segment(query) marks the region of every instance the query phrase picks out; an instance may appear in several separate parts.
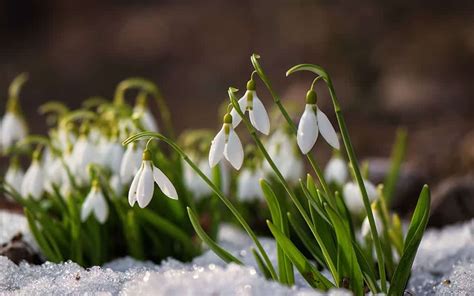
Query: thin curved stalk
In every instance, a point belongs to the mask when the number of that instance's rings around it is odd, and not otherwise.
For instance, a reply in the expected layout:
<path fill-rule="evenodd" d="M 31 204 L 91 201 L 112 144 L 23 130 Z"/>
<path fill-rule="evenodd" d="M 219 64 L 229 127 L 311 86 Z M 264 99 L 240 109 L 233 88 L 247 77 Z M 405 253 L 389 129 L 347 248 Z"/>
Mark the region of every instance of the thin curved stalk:
<path fill-rule="evenodd" d="M 277 93 L 274 90 L 270 81 L 264 72 L 258 61 L 260 55 L 254 54 L 251 57 L 251 61 L 254 68 L 257 73 L 266 86 L 270 93 L 275 103 L 286 120 L 295 135 L 297 134 L 297 128 L 290 116 L 281 102 L 281 100 Z M 333 194 L 324 177 L 323 171 L 321 169 L 314 159 L 312 155 L 306 154 L 305 156 L 316 174 L 324 191 L 332 200 Z"/>
<path fill-rule="evenodd" d="M 237 99 L 234 94 L 235 88 L 229 88 L 228 93 L 229 97 L 234 108 L 241 117 L 249 132 L 251 136 L 269 164 L 275 173 L 278 179 L 289 195 L 295 205 L 299 211 L 310 228 L 313 234 L 321 248 L 327 264 L 337 286 L 339 283 L 339 276 L 336 268 L 330 256 L 328 251 L 315 227 L 311 219 L 283 176 L 268 153 L 266 149 L 263 144 L 258 137 L 255 130 L 240 108 Z"/>
<path fill-rule="evenodd" d="M 278 279 L 276 272 L 267 254 L 250 226 L 231 202 L 213 182 L 209 179 L 187 155 L 173 140 L 159 133 L 151 132 L 142 132 L 130 137 L 123 142 L 124 146 L 139 139 L 147 137 L 150 138 L 155 138 L 161 140 L 167 144 L 181 156 L 201 178 L 214 192 L 232 213 L 248 234 L 255 244 L 266 264 L 274 280 Z"/>
<path fill-rule="evenodd" d="M 286 75 L 288 76 L 297 71 L 310 71 L 322 77 L 328 88 L 330 96 L 332 100 L 334 109 L 348 157 L 353 169 L 355 177 L 362 194 L 363 201 L 366 211 L 371 231 L 375 246 L 381 281 L 381 287 L 383 292 L 387 292 L 385 265 L 380 239 L 377 231 L 373 214 L 367 192 L 353 147 L 349 135 L 339 102 L 336 95 L 331 79 L 327 72 L 320 66 L 309 64 L 302 64 L 293 67 L 287 71 Z"/>

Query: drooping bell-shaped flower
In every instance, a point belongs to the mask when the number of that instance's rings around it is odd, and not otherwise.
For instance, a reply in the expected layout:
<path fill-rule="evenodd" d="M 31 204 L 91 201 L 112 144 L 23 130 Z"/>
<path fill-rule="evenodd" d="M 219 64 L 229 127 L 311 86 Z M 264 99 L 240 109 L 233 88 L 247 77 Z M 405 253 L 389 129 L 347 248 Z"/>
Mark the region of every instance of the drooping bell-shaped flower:
<path fill-rule="evenodd" d="M 5 182 L 15 190 L 16 192 L 21 193 L 22 182 L 24 177 L 24 173 L 19 164 L 17 158 L 13 158 L 11 163 L 6 173 L 5 178 Z"/>
<path fill-rule="evenodd" d="M 294 138 L 290 136 L 287 132 L 282 129 L 278 129 L 270 136 L 266 144 L 268 153 L 284 178 L 293 183 L 298 182 L 300 178 L 302 178 L 304 170 L 304 165 L 301 156 L 298 152 Z M 267 161 L 264 159 L 263 166 L 264 172 L 268 174 L 274 174 L 273 170 Z"/>
<path fill-rule="evenodd" d="M 266 135 L 268 135 L 270 131 L 270 123 L 268 114 L 263 104 L 260 99 L 259 99 L 255 90 L 255 81 L 252 79 L 247 82 L 247 90 L 243 96 L 238 100 L 239 105 L 242 112 L 245 113 L 248 111 L 250 120 L 252 124 L 257 130 Z M 242 119 L 235 109 L 233 109 L 230 114 L 232 117 L 232 124 L 234 128 L 240 123 Z"/>
<path fill-rule="evenodd" d="M 260 180 L 263 176 L 262 170 L 254 170 L 246 168 L 245 167 L 239 175 L 237 182 L 237 198 L 241 201 L 245 201 L 264 200 L 263 193 L 260 184 Z"/>
<path fill-rule="evenodd" d="M 39 153 L 35 151 L 32 162 L 30 166 L 26 172 L 22 182 L 21 189 L 21 193 L 24 198 L 28 198 L 31 197 L 36 200 L 39 200 L 42 196 L 44 192 L 44 174 L 39 158 Z"/>
<path fill-rule="evenodd" d="M 380 218 L 377 210 L 373 208 L 372 206 L 374 219 L 377 231 L 378 234 L 382 233 L 383 229 L 383 224 L 381 218 Z M 371 234 L 370 224 L 368 218 L 366 217 L 363 222 L 361 226 L 361 235 L 362 237 L 366 237 Z"/>
<path fill-rule="evenodd" d="M 124 187 L 124 186 L 119 175 L 115 174 L 113 175 L 112 175 L 109 181 L 109 183 L 110 187 L 117 196 L 119 196 L 123 193 Z"/>
<path fill-rule="evenodd" d="M 338 155 L 334 155 L 329 161 L 326 166 L 325 169 L 324 174 L 325 178 L 328 183 L 334 183 L 340 185 L 344 184 L 348 176 L 348 170 L 346 162 Z"/>
<path fill-rule="evenodd" d="M 82 134 L 74 146 L 72 153 L 71 162 L 72 160 L 71 167 L 72 171 L 75 175 L 79 183 L 82 184 L 87 183 L 89 179 L 89 176 L 87 168 L 94 160 L 96 161 L 98 160 L 93 158 L 97 156 L 96 151 L 96 147 L 93 145 L 85 134 Z"/>
<path fill-rule="evenodd" d="M 109 208 L 107 202 L 103 193 L 97 180 L 94 180 L 91 190 L 84 201 L 82 205 L 81 212 L 81 221 L 85 222 L 92 213 L 93 213 L 96 219 L 99 223 L 104 224 L 107 220 L 109 212 Z"/>
<path fill-rule="evenodd" d="M 18 112 L 12 111 L 7 111 L 4 116 L 2 122 L 1 129 L 2 127 L 1 136 L 1 140 L 0 138 L 2 148 L 5 150 L 9 149 L 14 143 L 22 139 L 27 136 L 27 128 L 25 123 L 23 119 Z"/>
<path fill-rule="evenodd" d="M 244 157 L 243 148 L 241 142 L 234 130 L 232 123 L 233 117 L 229 114 L 224 115 L 224 122 L 223 126 L 213 140 L 211 144 L 209 155 L 209 164 L 211 168 L 221 161 L 224 156 L 234 168 L 238 170 L 241 168 L 243 161 L 243 155 Z"/>
<path fill-rule="evenodd" d="M 123 183 L 127 183 L 131 181 L 136 174 L 140 168 L 142 157 L 142 153 L 136 144 L 134 143 L 128 145 L 122 159 L 120 167 L 120 178 Z"/>
<path fill-rule="evenodd" d="M 117 139 L 112 140 L 105 140 L 100 146 L 100 150 L 102 157 L 103 165 L 109 169 L 110 169 L 112 173 L 117 174 L 120 172 L 121 165 L 124 154 L 123 146 L 119 143 Z"/>
<path fill-rule="evenodd" d="M 344 185 L 343 190 L 344 199 L 348 210 L 352 213 L 358 214 L 363 212 L 364 206 L 362 194 L 360 189 L 357 183 L 353 182 L 349 182 Z M 369 202 L 373 202 L 377 197 L 377 191 L 375 185 L 368 180 L 364 180 L 364 184 L 366 189 L 369 200 Z"/>
<path fill-rule="evenodd" d="M 150 131 L 157 132 L 159 131 L 157 122 L 156 121 L 154 117 L 147 104 L 147 99 L 146 95 L 141 95 L 137 98 L 137 102 L 133 110 L 133 116 L 134 118 L 138 118 L 141 124 L 144 129 Z"/>
<path fill-rule="evenodd" d="M 340 146 L 338 138 L 335 130 L 328 118 L 317 106 L 317 96 L 315 90 L 308 90 L 306 97 L 306 103 L 305 110 L 299 122 L 297 134 L 297 142 L 300 149 L 303 154 L 307 154 L 313 147 L 318 137 L 319 131 L 323 137 L 333 148 L 338 150 Z"/>
<path fill-rule="evenodd" d="M 183 172 L 184 182 L 188 190 L 193 196 L 196 200 L 203 199 L 201 198 L 211 195 L 212 191 L 208 184 L 206 184 L 204 180 L 193 170 L 189 164 L 185 162 L 183 165 Z M 200 170 L 210 179 L 212 179 L 212 171 L 205 159 L 200 159 L 202 160 L 197 161 L 197 165 Z"/>
<path fill-rule="evenodd" d="M 132 207 L 137 202 L 140 208 L 144 208 L 149 204 L 153 196 L 154 190 L 154 183 L 156 183 L 162 192 L 168 197 L 174 199 L 179 199 L 175 188 L 166 175 L 152 163 L 150 151 L 146 149 L 143 153 L 143 160 L 140 168 L 133 180 L 130 188 L 128 197 L 129 203 Z"/>

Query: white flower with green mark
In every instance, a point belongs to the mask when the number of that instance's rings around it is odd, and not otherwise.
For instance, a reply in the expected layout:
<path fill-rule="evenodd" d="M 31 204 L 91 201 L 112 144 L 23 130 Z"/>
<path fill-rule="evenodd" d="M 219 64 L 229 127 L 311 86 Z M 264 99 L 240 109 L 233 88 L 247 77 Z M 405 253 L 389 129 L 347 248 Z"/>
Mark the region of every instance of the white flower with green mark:
<path fill-rule="evenodd" d="M 28 131 L 26 125 L 24 121 L 18 113 L 13 111 L 7 111 L 3 118 L 1 128 L 1 137 L 0 141 L 3 148 L 5 150 L 9 149 L 14 143 L 22 139 L 27 136 Z"/>
<path fill-rule="evenodd" d="M 255 83 L 253 79 L 250 79 L 247 84 L 247 90 L 243 96 L 238 100 L 238 103 L 242 112 L 245 113 L 248 111 L 250 120 L 252 124 L 257 130 L 266 135 L 268 135 L 270 131 L 270 123 L 268 114 L 263 104 L 260 99 L 259 99 L 255 90 Z M 232 124 L 234 128 L 238 126 L 242 119 L 235 109 L 233 109 L 230 114 L 233 117 Z"/>
<path fill-rule="evenodd" d="M 99 223 L 104 224 L 107 220 L 109 213 L 109 208 L 107 202 L 103 193 L 97 180 L 94 180 L 91 190 L 84 201 L 81 210 L 81 221 L 85 222 L 92 213 L 95 217 Z"/>
<path fill-rule="evenodd" d="M 157 122 L 156 121 L 154 117 L 147 104 L 147 100 L 146 96 L 139 96 L 139 97 L 135 106 L 133 110 L 133 117 L 139 119 L 141 124 L 144 129 L 150 131 L 157 132 L 159 131 Z"/>
<path fill-rule="evenodd" d="M 25 199 L 31 197 L 36 200 L 39 200 L 42 196 L 44 192 L 44 172 L 41 166 L 39 158 L 39 153 L 35 152 L 33 158 L 33 160 L 30 166 L 26 172 L 22 182 L 21 189 L 21 193 Z"/>
<path fill-rule="evenodd" d="M 16 192 L 21 192 L 23 177 L 24 179 L 24 173 L 19 164 L 16 158 L 15 157 L 10 165 L 6 173 L 5 178 L 5 183 L 12 187 Z"/>
<path fill-rule="evenodd" d="M 129 203 L 132 207 L 137 202 L 140 208 L 144 208 L 149 204 L 153 196 L 154 190 L 154 183 L 156 183 L 162 192 L 168 197 L 172 199 L 179 199 L 175 188 L 168 178 L 160 169 L 152 164 L 150 150 L 144 149 L 141 167 L 133 180 L 130 188 L 128 197 Z"/>
<path fill-rule="evenodd" d="M 306 103 L 305 110 L 299 122 L 297 134 L 297 142 L 300 149 L 303 154 L 307 154 L 313 147 L 318 137 L 319 131 L 323 137 L 333 148 L 338 150 L 340 147 L 338 137 L 334 128 L 327 117 L 317 106 L 317 96 L 315 90 L 309 90 L 306 96 Z"/>
<path fill-rule="evenodd" d="M 209 155 L 209 164 L 211 168 L 220 162 L 224 156 L 232 166 L 238 171 L 241 167 L 243 162 L 243 158 L 244 154 L 243 149 L 241 142 L 239 138 L 235 132 L 232 123 L 234 118 L 229 114 L 224 115 L 224 123 L 222 129 L 218 133 L 213 140 L 211 144 Z"/>
<path fill-rule="evenodd" d="M 123 183 L 127 183 L 131 181 L 136 174 L 140 168 L 142 157 L 142 153 L 136 144 L 134 143 L 128 145 L 122 159 L 120 166 L 120 178 Z"/>
<path fill-rule="evenodd" d="M 348 176 L 348 171 L 346 162 L 339 156 L 335 154 L 329 161 L 325 168 L 324 174 L 325 178 L 328 183 L 334 183 L 340 185 L 344 184 Z"/>
<path fill-rule="evenodd" d="M 263 178 L 263 174 L 261 170 L 252 170 L 247 168 L 242 170 L 242 171 L 239 175 L 237 182 L 237 196 L 240 201 L 245 201 L 264 200 L 263 193 L 260 184 L 260 179 Z"/>

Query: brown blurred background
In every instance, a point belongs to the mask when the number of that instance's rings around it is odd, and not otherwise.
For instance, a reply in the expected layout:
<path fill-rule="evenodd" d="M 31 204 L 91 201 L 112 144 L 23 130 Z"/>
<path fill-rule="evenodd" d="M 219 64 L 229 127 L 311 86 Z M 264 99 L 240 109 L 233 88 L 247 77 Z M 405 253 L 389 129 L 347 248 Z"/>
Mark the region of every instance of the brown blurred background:
<path fill-rule="evenodd" d="M 229 85 L 243 88 L 252 69 L 249 58 L 253 52 L 261 54 L 263 66 L 285 100 L 294 100 L 301 103 L 312 78 L 309 74 L 299 74 L 285 79 L 285 71 L 294 64 L 306 62 L 320 64 L 330 72 L 345 113 L 356 149 L 360 157 L 385 157 L 389 155 L 396 127 L 401 125 L 408 128 L 409 140 L 406 173 L 415 176 L 418 183 L 427 182 L 439 187 L 446 182 L 461 182 L 463 190 L 459 195 L 464 199 L 467 192 L 474 192 L 471 174 L 474 161 L 474 86 L 472 82 L 474 65 L 474 1 L 415 1 L 401 0 L 379 1 L 282 1 L 111 1 L 8 0 L 0 2 L 0 112 L 4 109 L 8 84 L 19 73 L 26 70 L 31 75 L 22 95 L 23 106 L 34 132 L 45 132 L 45 125 L 36 110 L 41 103 L 50 100 L 61 100 L 76 108 L 84 98 L 96 95 L 110 97 L 118 81 L 131 76 L 143 76 L 158 83 L 169 103 L 178 131 L 190 127 L 217 127 L 216 109 L 225 97 Z M 329 113 L 330 107 L 326 91 L 321 89 L 320 107 Z M 270 104 L 270 97 L 260 83 L 257 90 L 266 104 Z M 468 203 L 474 213 L 474 193 Z M 330 154 L 324 152 L 322 159 Z"/>

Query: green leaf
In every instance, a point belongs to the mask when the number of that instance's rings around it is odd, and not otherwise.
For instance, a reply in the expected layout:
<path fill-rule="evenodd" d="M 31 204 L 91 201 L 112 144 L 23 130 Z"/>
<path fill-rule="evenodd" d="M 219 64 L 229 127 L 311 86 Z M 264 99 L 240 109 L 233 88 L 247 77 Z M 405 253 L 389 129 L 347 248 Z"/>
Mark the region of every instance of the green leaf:
<path fill-rule="evenodd" d="M 363 278 L 362 272 L 359 264 L 357 258 L 354 248 L 352 244 L 352 238 L 350 233 L 342 218 L 332 209 L 329 206 L 325 205 L 326 210 L 332 222 L 336 234 L 338 246 L 341 250 L 341 253 L 343 262 L 343 266 L 346 266 L 347 268 L 351 290 L 353 291 L 355 295 L 364 295 Z"/>
<path fill-rule="evenodd" d="M 272 218 L 273 223 L 279 227 L 280 231 L 286 235 L 289 235 L 288 228 L 286 223 L 284 214 L 282 210 L 279 202 L 276 196 L 268 182 L 263 179 L 260 180 L 260 185 L 270 211 Z M 287 257 L 279 245 L 277 247 L 278 267 L 279 271 L 280 281 L 291 286 L 294 284 L 293 268 L 291 262 Z"/>
<path fill-rule="evenodd" d="M 429 188 L 426 184 L 422 190 L 419 197 L 405 240 L 404 250 L 399 263 L 392 277 L 391 284 L 388 295 L 402 295 L 409 279 L 412 267 L 419 245 L 421 241 L 429 219 L 430 207 L 430 193 Z"/>
<path fill-rule="evenodd" d="M 288 219 L 292 227 L 304 245 L 308 250 L 316 261 L 322 266 L 325 266 L 324 258 L 322 252 L 310 237 L 307 233 L 310 230 L 306 229 L 303 229 L 301 221 L 296 221 L 297 219 L 293 217 L 290 213 L 287 213 Z"/>
<path fill-rule="evenodd" d="M 389 172 L 385 179 L 384 184 L 383 193 L 388 205 L 390 205 L 395 189 L 399 176 L 401 166 L 405 155 L 407 143 L 407 135 L 406 130 L 402 129 L 397 130 L 396 140 L 392 151 L 391 158 L 391 163 Z"/>
<path fill-rule="evenodd" d="M 311 286 L 325 291 L 335 286 L 319 272 L 305 257 L 291 241 L 288 237 L 283 234 L 278 228 L 274 226 L 271 222 L 267 220 L 267 223 L 272 233 L 278 244 L 279 244 L 301 274 L 309 284 Z"/>
<path fill-rule="evenodd" d="M 58 263 L 60 262 L 59 258 L 57 258 L 55 253 L 52 249 L 47 240 L 43 234 L 38 228 L 36 221 L 31 212 L 26 208 L 24 208 L 24 212 L 28 222 L 29 226 L 30 229 L 36 241 L 44 254 L 48 260 L 53 262 Z"/>
<path fill-rule="evenodd" d="M 240 265 L 244 264 L 238 259 L 218 245 L 217 243 L 210 238 L 202 228 L 199 222 L 197 217 L 191 208 L 187 207 L 188 215 L 193 226 L 197 234 L 203 242 L 205 242 L 214 253 L 226 262 L 228 263 L 232 262 Z M 261 271 L 264 273 L 264 270 Z"/>
<path fill-rule="evenodd" d="M 251 250 L 253 255 L 260 270 L 266 279 L 270 279 L 272 278 L 271 274 L 260 255 L 258 253 L 253 247 Z"/>
<path fill-rule="evenodd" d="M 127 242 L 131 255 L 135 258 L 140 260 L 144 260 L 145 256 L 143 246 L 143 242 L 139 224 L 136 213 L 131 208 L 127 213 L 126 218 L 127 238 Z"/>

